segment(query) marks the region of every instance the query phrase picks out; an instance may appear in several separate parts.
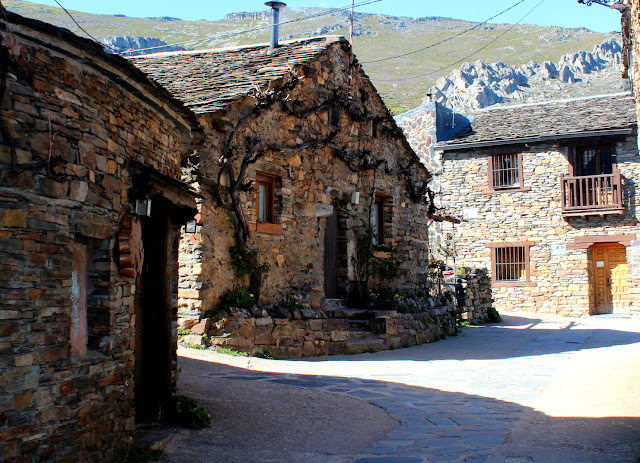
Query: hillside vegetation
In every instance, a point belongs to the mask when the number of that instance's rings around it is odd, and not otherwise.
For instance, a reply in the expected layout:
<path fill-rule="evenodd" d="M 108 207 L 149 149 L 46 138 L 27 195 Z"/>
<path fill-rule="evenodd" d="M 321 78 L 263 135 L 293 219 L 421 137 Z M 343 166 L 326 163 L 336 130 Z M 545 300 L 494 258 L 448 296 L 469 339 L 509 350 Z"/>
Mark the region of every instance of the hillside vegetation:
<path fill-rule="evenodd" d="M 592 49 L 611 35 L 584 30 L 524 25 L 517 26 L 479 53 L 469 56 L 501 35 L 511 26 L 507 24 L 482 26 L 460 37 L 433 48 L 401 58 L 387 61 L 371 62 L 386 57 L 406 53 L 439 41 L 476 25 L 466 21 L 440 17 L 416 18 L 356 13 L 354 47 L 355 53 L 376 86 L 394 112 L 398 113 L 419 105 L 424 95 L 437 79 L 460 67 L 463 61 L 474 62 L 479 59 L 487 63 L 499 61 L 516 66 L 533 60 L 557 62 L 566 53 Z M 269 41 L 268 15 L 260 13 L 239 13 L 230 15 L 219 21 L 185 21 L 174 18 L 135 18 L 118 15 L 100 15 L 71 11 L 76 20 L 96 39 L 104 40 L 111 36 L 137 36 L 158 38 L 170 44 L 192 41 L 181 46 L 197 49 L 227 47 Z M 349 35 L 348 15 L 344 11 L 280 26 L 281 39 L 320 35 Z M 64 27 L 80 35 L 84 35 L 62 9 L 18 0 L 4 0 L 5 7 L 16 13 Z M 282 21 L 297 19 L 326 11 L 318 8 L 287 8 L 282 11 Z M 239 32 L 261 27 L 262 29 L 243 33 Z M 417 75 L 422 76 L 414 79 L 405 79 Z"/>

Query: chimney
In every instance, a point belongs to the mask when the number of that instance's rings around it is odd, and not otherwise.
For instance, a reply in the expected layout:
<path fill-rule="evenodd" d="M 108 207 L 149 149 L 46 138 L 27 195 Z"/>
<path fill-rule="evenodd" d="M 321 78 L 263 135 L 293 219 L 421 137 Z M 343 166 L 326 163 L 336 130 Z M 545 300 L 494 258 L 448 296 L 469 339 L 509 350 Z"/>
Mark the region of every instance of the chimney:
<path fill-rule="evenodd" d="M 279 14 L 280 8 L 286 7 L 285 3 L 277 1 L 269 1 L 264 4 L 272 8 L 271 13 L 271 25 L 270 44 L 270 48 L 273 49 L 278 47 L 279 19 Z"/>

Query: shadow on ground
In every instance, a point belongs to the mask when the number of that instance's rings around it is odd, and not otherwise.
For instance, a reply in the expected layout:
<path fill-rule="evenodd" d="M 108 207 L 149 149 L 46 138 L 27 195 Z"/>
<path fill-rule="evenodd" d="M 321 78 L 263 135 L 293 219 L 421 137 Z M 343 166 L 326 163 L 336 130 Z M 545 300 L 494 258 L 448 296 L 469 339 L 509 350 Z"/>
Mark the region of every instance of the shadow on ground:
<path fill-rule="evenodd" d="M 243 369 L 208 361 L 181 357 L 179 361 L 181 370 L 179 388 L 181 393 L 194 397 L 212 413 L 212 429 L 197 431 L 182 430 L 168 446 L 164 459 L 176 463 L 189 462 L 262 463 L 266 462 L 313 463 L 421 463 L 426 461 L 475 462 L 509 461 L 526 462 L 635 462 L 640 453 L 640 419 L 619 417 L 595 418 L 550 417 L 531 408 L 490 398 L 383 381 L 327 376 L 272 373 Z"/>
<path fill-rule="evenodd" d="M 608 319 L 592 317 L 577 320 L 559 317 L 551 321 L 521 316 L 505 315 L 502 323 L 463 327 L 458 336 L 469 338 L 463 345 L 447 342 L 430 343 L 425 349 L 419 346 L 356 356 L 355 360 L 359 362 L 374 361 L 383 361 L 389 358 L 396 360 L 480 360 L 503 359 L 563 353 L 577 352 L 581 350 L 635 344 L 640 342 L 640 332 L 606 328 Z M 353 356 L 311 357 L 291 360 L 297 362 L 314 362 L 339 359 L 346 360 L 354 360 Z M 640 329 L 639 320 L 628 321 Z"/>

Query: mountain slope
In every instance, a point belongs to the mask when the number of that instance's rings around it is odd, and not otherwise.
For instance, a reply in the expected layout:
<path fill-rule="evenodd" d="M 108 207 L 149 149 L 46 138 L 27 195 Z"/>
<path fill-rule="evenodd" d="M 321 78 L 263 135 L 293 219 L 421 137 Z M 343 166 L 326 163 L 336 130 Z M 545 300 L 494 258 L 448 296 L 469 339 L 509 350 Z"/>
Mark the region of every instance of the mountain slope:
<path fill-rule="evenodd" d="M 432 99 L 460 113 L 469 113 L 475 110 L 498 104 L 508 104 L 529 103 L 548 100 L 606 94 L 628 89 L 628 81 L 622 78 L 623 68 L 622 46 L 616 38 L 612 38 L 594 47 L 592 52 L 569 53 L 561 57 L 558 62 L 547 61 L 540 63 L 534 61 L 518 66 L 507 65 L 501 62 L 490 64 L 479 60 L 474 63 L 466 63 L 445 77 L 441 77 L 431 89 L 426 100 Z"/>
<path fill-rule="evenodd" d="M 379 59 L 401 54 L 429 45 L 473 27 L 476 23 L 441 17 L 414 18 L 356 13 L 354 50 L 369 76 L 394 112 L 402 112 L 418 105 L 427 89 L 434 85 L 438 78 L 449 73 L 465 61 L 503 62 L 509 64 L 517 64 L 534 60 L 556 62 L 566 53 L 589 49 L 605 40 L 609 35 L 582 29 L 570 29 L 521 25 L 501 37 L 511 26 L 506 24 L 484 25 L 460 37 L 424 51 L 389 61 L 371 62 Z M 198 49 L 241 45 L 269 41 L 268 16 L 264 12 L 232 14 L 220 21 L 184 21 L 174 18 L 133 18 L 120 15 L 99 15 L 70 11 L 76 19 L 96 39 L 103 40 L 110 36 L 136 36 L 157 38 L 171 44 L 192 41 L 181 46 Z M 280 26 L 281 38 L 299 37 L 328 34 L 348 35 L 349 28 L 347 12 L 339 12 Z M 45 21 L 84 35 L 61 9 L 17 0 L 3 0 L 5 7 L 16 13 Z M 280 16 L 284 22 L 327 11 L 319 8 L 285 8 Z M 472 52 L 488 44 L 487 48 L 476 54 Z M 406 79 L 413 76 L 421 76 L 414 79 Z M 255 28 L 261 29 L 240 33 Z"/>

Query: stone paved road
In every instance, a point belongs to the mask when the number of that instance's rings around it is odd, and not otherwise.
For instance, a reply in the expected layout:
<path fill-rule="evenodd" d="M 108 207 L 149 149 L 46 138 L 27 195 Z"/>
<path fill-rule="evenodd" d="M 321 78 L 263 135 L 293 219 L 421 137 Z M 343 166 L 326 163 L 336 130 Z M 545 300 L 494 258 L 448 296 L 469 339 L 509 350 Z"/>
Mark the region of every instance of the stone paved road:
<path fill-rule="evenodd" d="M 260 461 L 350 463 L 495 462 L 519 463 L 524 462 L 635 462 L 640 455 L 640 321 L 603 316 L 579 319 L 551 316 L 504 314 L 504 324 L 464 328 L 459 335 L 437 343 L 372 354 L 318 358 L 310 360 L 276 361 L 230 356 L 181 348 L 183 373 L 180 388 L 202 400 L 208 393 L 223 396 L 231 405 L 229 416 L 233 414 L 234 394 L 220 391 L 244 390 L 234 403 L 244 417 L 233 426 L 260 431 L 267 424 L 286 439 L 267 437 L 252 449 L 246 436 L 236 439 L 227 435 L 223 445 L 200 431 L 199 461 L 242 462 Z M 195 461 L 186 455 L 199 433 L 183 431 L 166 450 L 168 461 Z M 268 415 L 279 414 L 280 422 L 251 418 L 252 411 L 261 412 L 269 402 Z M 306 413 L 303 429 L 278 430 Z M 358 405 L 369 402 L 387 411 L 397 420 Z M 212 459 L 204 458 L 206 445 L 210 445 Z"/>

